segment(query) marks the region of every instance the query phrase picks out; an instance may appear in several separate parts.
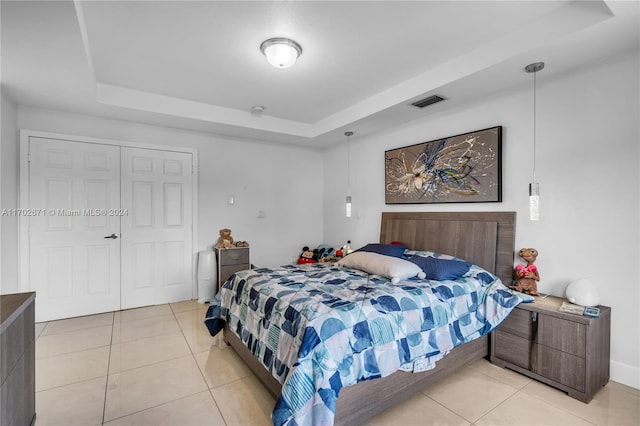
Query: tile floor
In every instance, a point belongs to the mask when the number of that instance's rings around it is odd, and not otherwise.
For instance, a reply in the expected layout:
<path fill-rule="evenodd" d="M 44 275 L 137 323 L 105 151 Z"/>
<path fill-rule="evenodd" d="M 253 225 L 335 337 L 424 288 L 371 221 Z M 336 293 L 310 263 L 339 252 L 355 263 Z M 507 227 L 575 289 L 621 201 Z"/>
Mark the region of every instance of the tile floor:
<path fill-rule="evenodd" d="M 232 350 L 217 337 L 210 337 L 203 323 L 206 306 L 190 301 L 36 324 L 36 425 L 83 426 L 114 425 L 270 425 L 270 413 L 275 401 Z M 587 406 L 550 387 L 481 360 L 470 365 L 463 370 L 371 420 L 369 425 L 640 425 L 640 391 L 610 381 Z"/>

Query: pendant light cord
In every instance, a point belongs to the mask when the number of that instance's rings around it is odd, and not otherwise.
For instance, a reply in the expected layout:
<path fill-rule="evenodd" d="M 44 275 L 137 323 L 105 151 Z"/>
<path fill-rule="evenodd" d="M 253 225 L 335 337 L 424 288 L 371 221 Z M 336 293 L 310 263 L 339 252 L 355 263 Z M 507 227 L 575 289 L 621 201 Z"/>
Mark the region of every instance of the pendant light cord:
<path fill-rule="evenodd" d="M 348 191 L 348 195 L 351 195 L 350 190 L 350 136 L 348 136 L 347 147 L 347 159 L 348 163 L 347 172 L 347 181 Z"/>
<path fill-rule="evenodd" d="M 348 191 L 347 195 L 349 196 L 351 195 L 350 188 L 350 139 L 354 132 L 348 131 L 344 133 L 346 137 L 347 135 L 347 189 Z"/>
<path fill-rule="evenodd" d="M 536 182 L 536 76 L 537 72 L 533 72 L 534 83 L 533 98 L 533 177 L 532 182 Z"/>
<path fill-rule="evenodd" d="M 539 210 L 539 184 L 536 180 L 536 134 L 537 122 L 536 118 L 537 107 L 536 103 L 537 99 L 537 78 L 536 73 L 544 68 L 544 62 L 538 62 L 527 65 L 524 70 L 528 73 L 533 73 L 533 152 L 533 161 L 532 180 L 529 184 L 529 216 L 530 220 L 538 221 L 540 219 Z"/>

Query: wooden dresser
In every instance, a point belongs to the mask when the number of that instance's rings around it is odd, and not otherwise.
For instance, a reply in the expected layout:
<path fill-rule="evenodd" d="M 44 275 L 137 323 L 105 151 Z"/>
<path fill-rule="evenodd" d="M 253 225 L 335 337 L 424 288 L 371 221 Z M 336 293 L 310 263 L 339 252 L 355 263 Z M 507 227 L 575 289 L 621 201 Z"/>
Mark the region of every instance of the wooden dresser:
<path fill-rule="evenodd" d="M 15 294 L 0 295 L 0 317 L 1 321 L 0 332 L 0 374 L 1 378 L 0 393 L 0 426 L 31 425 L 35 420 L 35 292 Z"/>
<path fill-rule="evenodd" d="M 239 247 L 233 248 L 224 249 L 216 248 L 218 286 L 217 289 L 219 292 L 220 287 L 224 284 L 229 277 L 236 272 L 243 270 L 250 269 L 251 267 L 249 255 L 249 247 Z"/>
<path fill-rule="evenodd" d="M 557 311 L 565 299 L 549 296 L 543 299 L 538 297 L 534 303 L 521 303 L 491 335 L 491 363 L 511 369 L 567 392 L 569 396 L 588 403 L 597 390 L 608 383 L 609 377 L 610 331 L 610 317 L 611 311 L 609 307 L 600 306 L 600 318 L 594 318 Z"/>

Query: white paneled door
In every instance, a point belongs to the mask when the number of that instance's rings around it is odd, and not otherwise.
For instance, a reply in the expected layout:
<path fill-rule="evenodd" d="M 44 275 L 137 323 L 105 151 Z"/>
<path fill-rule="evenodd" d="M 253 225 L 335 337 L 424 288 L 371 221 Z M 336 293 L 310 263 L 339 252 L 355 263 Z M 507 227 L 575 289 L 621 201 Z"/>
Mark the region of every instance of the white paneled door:
<path fill-rule="evenodd" d="M 104 238 L 112 235 L 118 237 L 120 233 L 120 217 L 108 213 L 120 209 L 120 147 L 103 145 L 38 138 L 30 138 L 29 196 L 29 207 L 25 212 L 24 218 L 29 220 L 29 276 L 31 289 L 37 292 L 37 321 L 41 321 L 115 310 L 120 309 L 120 240 L 116 238 Z"/>
<path fill-rule="evenodd" d="M 36 321 L 45 321 L 149 305 L 192 299 L 192 153 L 125 147 L 115 145 L 29 137 L 29 192 L 28 209 L 29 261 L 29 288 L 37 292 Z"/>
<path fill-rule="evenodd" d="M 187 153 L 122 147 L 122 208 L 130 213 L 122 218 L 122 270 L 122 309 L 127 308 L 190 299 L 192 294 L 192 155 Z"/>

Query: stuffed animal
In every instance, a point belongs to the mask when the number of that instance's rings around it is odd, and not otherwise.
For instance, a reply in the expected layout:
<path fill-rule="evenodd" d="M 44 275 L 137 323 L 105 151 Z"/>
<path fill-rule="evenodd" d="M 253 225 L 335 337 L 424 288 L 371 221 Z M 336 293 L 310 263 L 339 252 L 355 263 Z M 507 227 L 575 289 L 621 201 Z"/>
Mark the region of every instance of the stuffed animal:
<path fill-rule="evenodd" d="M 314 259 L 320 262 L 326 262 L 331 260 L 333 252 L 333 248 L 330 247 L 326 245 L 321 245 L 314 249 Z"/>
<path fill-rule="evenodd" d="M 534 248 L 522 248 L 519 252 L 519 257 L 526 261 L 527 265 L 516 265 L 515 270 L 516 284 L 509 287 L 523 293 L 536 296 L 538 295 L 537 288 L 537 283 L 540 279 L 538 270 L 534 263 L 538 255 L 538 251 Z"/>
<path fill-rule="evenodd" d="M 235 244 L 236 247 L 249 247 L 249 243 L 246 241 L 237 241 Z"/>
<path fill-rule="evenodd" d="M 219 248 L 223 248 L 225 249 L 230 248 L 234 246 L 234 240 L 232 236 L 231 235 L 231 230 L 226 228 L 218 230 L 220 235 L 216 247 Z"/>
<path fill-rule="evenodd" d="M 353 252 L 354 251 L 350 246 L 351 241 L 349 240 L 348 239 L 346 246 L 345 244 L 342 248 L 343 252 L 344 257 L 345 256 Z"/>
<path fill-rule="evenodd" d="M 307 246 L 303 247 L 302 252 L 299 257 L 297 261 L 297 264 L 317 263 L 317 261 L 314 257 L 314 251 L 310 250 L 311 249 Z"/>

